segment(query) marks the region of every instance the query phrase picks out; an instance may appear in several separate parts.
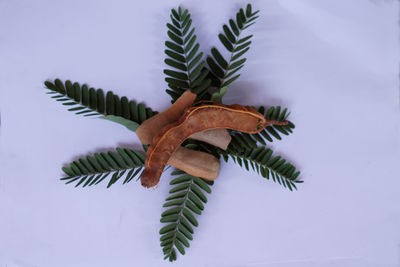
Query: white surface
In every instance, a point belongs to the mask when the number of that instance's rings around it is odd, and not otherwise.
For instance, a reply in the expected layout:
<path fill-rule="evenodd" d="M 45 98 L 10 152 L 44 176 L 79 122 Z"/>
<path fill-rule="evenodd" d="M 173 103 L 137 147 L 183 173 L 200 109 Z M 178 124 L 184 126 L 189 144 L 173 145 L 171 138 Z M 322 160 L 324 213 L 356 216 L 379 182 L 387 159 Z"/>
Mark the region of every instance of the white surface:
<path fill-rule="evenodd" d="M 294 193 L 231 164 L 223 165 L 220 177 L 213 188 L 193 241 L 185 256 L 179 258 L 174 266 L 255 266 L 260 267 L 399 266 L 400 256 L 399 98 L 398 83 L 398 3 L 394 1 L 327 1 L 272 0 L 254 1 L 253 6 L 261 10 L 261 17 L 251 32 L 256 34 L 242 76 L 230 89 L 224 102 L 259 105 L 284 105 L 292 111 L 291 118 L 297 126 L 293 135 L 272 144 L 273 149 L 295 163 L 301 170 L 305 183 Z M 169 106 L 169 97 L 163 92 L 166 86 L 163 80 L 163 44 L 166 38 L 165 24 L 169 16 L 169 9 L 178 5 L 180 1 L 55 1 L 1 0 L 0 5 L 0 110 L 1 114 L 0 153 L 0 267 L 92 266 L 171 266 L 162 260 L 158 231 L 162 203 L 167 195 L 169 177 L 165 174 L 156 190 L 145 190 L 137 183 L 105 189 L 105 185 L 84 189 L 76 189 L 60 182 L 61 166 L 75 158 L 100 149 L 108 149 L 118 146 L 139 147 L 138 139 L 129 131 L 110 122 L 76 116 L 44 94 L 42 81 L 58 77 L 87 83 L 146 103 L 159 111 Z M 211 46 L 218 44 L 217 35 L 223 25 L 245 1 L 182 1 L 183 6 L 190 9 L 203 51 L 208 52 Z"/>

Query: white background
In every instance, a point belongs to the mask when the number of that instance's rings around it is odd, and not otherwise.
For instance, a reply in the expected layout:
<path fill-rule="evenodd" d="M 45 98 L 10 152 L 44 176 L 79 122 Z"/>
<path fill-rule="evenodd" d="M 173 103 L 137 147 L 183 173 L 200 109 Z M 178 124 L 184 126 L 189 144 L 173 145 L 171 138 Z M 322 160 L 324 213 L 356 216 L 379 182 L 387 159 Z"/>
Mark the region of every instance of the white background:
<path fill-rule="evenodd" d="M 255 35 L 242 76 L 231 86 L 224 102 L 257 105 L 281 105 L 292 110 L 291 118 L 297 126 L 293 135 L 271 145 L 274 150 L 287 158 L 301 169 L 304 182 L 295 193 L 232 164 L 224 164 L 202 216 L 198 217 L 200 225 L 185 256 L 179 258 L 174 266 L 237 267 L 253 266 L 262 267 L 341 267 L 400 266 L 400 217 L 398 47 L 398 5 L 396 1 L 336 0 L 326 1 L 308 0 L 262 0 L 253 2 L 253 7 L 261 10 L 259 22 L 249 31 Z M 172 266 L 163 260 L 159 240 L 161 206 L 169 189 L 169 172 L 164 174 L 160 184 L 155 190 L 147 190 L 133 182 L 124 186 L 117 184 L 106 190 L 105 184 L 83 189 L 65 185 L 57 179 L 62 176 L 61 166 L 82 155 L 119 146 L 140 148 L 138 138 L 125 128 L 107 121 L 76 116 L 46 95 L 42 84 L 44 80 L 58 78 L 81 82 L 144 102 L 159 111 L 169 106 L 169 96 L 165 93 L 163 44 L 167 37 L 165 24 L 169 18 L 169 9 L 180 5 L 190 9 L 202 50 L 208 53 L 211 47 L 219 43 L 217 36 L 223 25 L 246 2 L 237 0 L 211 1 L 108 1 L 0 0 L 0 263 L 0 267 L 127 266 Z"/>

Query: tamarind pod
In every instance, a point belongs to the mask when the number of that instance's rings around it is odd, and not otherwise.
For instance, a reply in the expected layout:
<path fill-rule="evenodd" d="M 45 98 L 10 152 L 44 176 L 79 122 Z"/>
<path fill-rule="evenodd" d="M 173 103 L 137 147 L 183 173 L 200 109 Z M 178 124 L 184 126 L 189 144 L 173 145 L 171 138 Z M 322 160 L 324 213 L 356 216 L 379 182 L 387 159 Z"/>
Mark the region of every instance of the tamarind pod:
<path fill-rule="evenodd" d="M 220 167 L 220 161 L 214 156 L 204 152 L 192 150 L 183 147 L 179 147 L 168 161 L 168 164 L 182 170 L 191 175 L 201 177 L 208 180 L 214 180 L 218 175 Z M 142 144 L 151 144 L 154 136 L 165 126 L 179 120 L 186 108 L 190 107 L 194 102 L 197 95 L 188 90 L 179 97 L 175 103 L 166 110 L 146 120 L 137 128 L 136 133 Z M 219 132 L 199 134 L 198 139 L 207 143 L 209 138 L 212 144 L 222 148 L 230 142 L 230 136 L 225 129 L 225 132 Z"/>
<path fill-rule="evenodd" d="M 141 182 L 144 187 L 151 187 L 158 184 L 162 172 L 171 156 L 183 142 L 192 135 L 196 133 L 208 130 L 221 128 L 230 129 L 247 133 L 258 133 L 266 126 L 270 124 L 284 125 L 289 122 L 280 122 L 272 120 L 266 120 L 264 116 L 253 108 L 248 106 L 215 104 L 201 104 L 188 108 L 181 117 L 178 122 L 165 126 L 153 139 L 153 141 L 147 151 L 145 165 L 145 169 L 141 177 Z"/>
<path fill-rule="evenodd" d="M 189 90 L 186 90 L 177 100 L 177 101 L 166 110 L 146 120 L 137 128 L 136 133 L 142 143 L 146 145 L 151 143 L 154 136 L 157 133 L 166 125 L 177 121 L 182 115 L 186 108 L 190 107 L 194 102 L 197 96 Z M 197 140 L 205 142 L 218 147 L 224 150 L 226 150 L 231 140 L 231 137 L 227 131 L 223 129 L 219 129 L 217 130 L 213 130 L 201 132 L 195 134 L 190 138 Z"/>

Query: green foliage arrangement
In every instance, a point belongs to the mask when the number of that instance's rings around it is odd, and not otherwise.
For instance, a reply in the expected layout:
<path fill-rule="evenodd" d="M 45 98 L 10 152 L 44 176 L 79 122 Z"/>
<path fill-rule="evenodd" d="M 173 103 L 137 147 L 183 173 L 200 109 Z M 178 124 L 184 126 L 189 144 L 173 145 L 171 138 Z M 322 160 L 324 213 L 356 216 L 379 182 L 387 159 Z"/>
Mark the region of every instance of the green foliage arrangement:
<path fill-rule="evenodd" d="M 168 86 L 167 92 L 171 97 L 172 103 L 188 89 L 197 94 L 197 100 L 209 100 L 220 103 L 229 86 L 240 76 L 239 71 L 247 60 L 243 56 L 250 48 L 252 35 L 243 36 L 246 30 L 255 23 L 259 11 L 253 11 L 249 3 L 245 9 L 241 8 L 236 14 L 235 19 L 231 19 L 224 25 L 218 37 L 226 51 L 220 52 L 216 47 L 212 48 L 205 60 L 196 36 L 189 10 L 180 8 L 171 10 L 170 21 L 166 26 L 169 39 L 165 43 L 165 63 L 167 67 L 164 72 Z M 183 145 L 191 149 L 204 151 L 223 158 L 226 162 L 230 159 L 246 169 L 255 171 L 264 178 L 272 180 L 291 190 L 297 189 L 296 184 L 303 182 L 298 179 L 300 173 L 295 166 L 280 156 L 273 156 L 273 152 L 267 145 L 275 139 L 281 140 L 282 136 L 291 134 L 295 126 L 291 121 L 285 126 L 272 125 L 268 126 L 258 134 L 247 134 L 229 130 L 232 139 L 226 151 L 205 143 L 189 139 Z M 161 221 L 164 225 L 160 231 L 160 244 L 166 260 L 176 261 L 178 252 L 183 255 L 193 239 L 194 227 L 198 227 L 197 216 L 201 215 L 207 202 L 207 195 L 211 193 L 213 183 L 188 174 L 180 170 L 174 170 L 172 174 L 173 178 L 170 182 L 171 188 L 164 204 L 165 210 L 161 215 Z M 105 92 L 101 89 L 90 88 L 86 85 L 55 79 L 54 82 L 46 80 L 45 85 L 52 98 L 68 107 L 68 110 L 83 116 L 94 116 L 121 124 L 133 132 L 143 122 L 158 113 L 141 103 L 116 95 L 110 91 Z M 123 184 L 130 183 L 134 177 L 139 178 L 144 167 L 145 153 L 131 149 L 116 148 L 116 150 L 88 155 L 72 162 L 62 168 L 66 176 L 60 179 L 69 184 L 85 187 L 96 185 L 108 179 L 107 188 L 121 180 Z M 266 108 L 262 106 L 257 109 L 268 119 L 283 121 L 288 119 L 290 113 L 279 106 Z"/>

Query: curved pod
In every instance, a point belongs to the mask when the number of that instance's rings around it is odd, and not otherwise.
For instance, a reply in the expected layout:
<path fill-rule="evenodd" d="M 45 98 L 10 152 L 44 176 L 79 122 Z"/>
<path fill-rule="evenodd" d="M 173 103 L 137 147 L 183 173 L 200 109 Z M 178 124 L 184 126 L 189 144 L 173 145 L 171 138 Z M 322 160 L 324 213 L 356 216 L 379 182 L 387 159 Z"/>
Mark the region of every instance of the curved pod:
<path fill-rule="evenodd" d="M 205 179 L 212 180 L 218 176 L 220 165 L 219 159 L 212 155 L 204 152 L 189 149 L 180 146 L 169 159 L 167 164 L 168 164 L 182 170 L 191 175 L 201 177 Z M 136 133 L 143 145 L 144 144 L 151 144 L 154 136 L 162 130 L 166 126 L 176 122 L 183 114 L 186 109 L 192 106 L 197 95 L 188 90 L 179 97 L 175 103 L 166 110 L 146 120 L 137 128 Z M 228 132 L 224 129 L 219 129 L 199 133 L 191 137 L 191 138 L 209 143 L 225 150 L 229 144 L 231 138 Z"/>
<path fill-rule="evenodd" d="M 208 130 L 221 128 L 230 129 L 247 133 L 258 133 L 266 126 L 270 124 L 281 125 L 287 124 L 289 122 L 274 121 L 266 120 L 264 116 L 251 107 L 238 105 L 208 104 L 201 105 L 192 107 L 186 110 L 178 122 L 165 126 L 153 139 L 153 141 L 147 151 L 145 169 L 141 177 L 141 182 L 144 187 L 151 187 L 157 185 L 164 168 L 171 156 L 184 141 L 192 135 L 196 133 Z"/>

